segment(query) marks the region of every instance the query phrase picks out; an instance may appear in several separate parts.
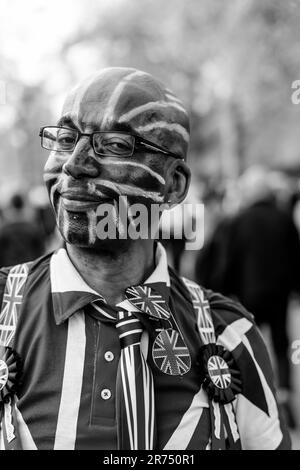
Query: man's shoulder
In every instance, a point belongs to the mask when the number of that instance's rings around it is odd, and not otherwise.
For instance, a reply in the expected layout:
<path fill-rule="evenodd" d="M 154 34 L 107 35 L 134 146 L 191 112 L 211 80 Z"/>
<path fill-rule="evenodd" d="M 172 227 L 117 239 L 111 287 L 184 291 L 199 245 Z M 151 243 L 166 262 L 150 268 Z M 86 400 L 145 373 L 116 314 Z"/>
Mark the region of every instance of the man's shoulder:
<path fill-rule="evenodd" d="M 184 277 L 180 277 L 173 272 L 171 279 L 189 302 L 190 301 L 195 307 L 199 301 L 204 307 L 207 300 L 211 315 L 217 334 L 219 334 L 228 326 L 239 320 L 244 320 L 254 324 L 254 316 L 243 307 L 239 302 L 214 291 L 207 289 L 193 281 Z"/>
<path fill-rule="evenodd" d="M 254 316 L 240 303 L 236 300 L 234 300 L 219 293 L 203 288 L 203 290 L 209 303 L 212 318 L 217 336 L 221 335 L 227 327 L 231 326 L 235 331 L 236 334 L 240 332 L 242 334 L 252 328 L 255 324 Z"/>
<path fill-rule="evenodd" d="M 224 315 L 222 316 L 227 317 L 229 322 L 239 320 L 237 319 L 245 318 L 250 321 L 254 323 L 254 317 L 239 301 L 226 296 L 220 293 L 202 287 L 206 297 L 209 302 L 211 310 L 217 314 Z"/>
<path fill-rule="evenodd" d="M 49 267 L 50 260 L 53 253 L 54 252 L 50 252 L 30 262 L 25 263 L 28 267 L 28 275 L 32 276 L 39 275 L 39 273 L 43 271 Z M 9 272 L 15 267 L 20 265 L 11 266 L 5 267 L 0 268 L 0 301 L 2 298 L 6 283 Z"/>

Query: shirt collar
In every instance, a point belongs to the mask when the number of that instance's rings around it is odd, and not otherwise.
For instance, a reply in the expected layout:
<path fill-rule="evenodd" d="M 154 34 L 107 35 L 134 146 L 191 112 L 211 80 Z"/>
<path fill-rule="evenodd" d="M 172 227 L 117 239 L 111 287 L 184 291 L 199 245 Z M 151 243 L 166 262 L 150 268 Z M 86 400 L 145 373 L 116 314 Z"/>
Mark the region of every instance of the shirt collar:
<path fill-rule="evenodd" d="M 103 298 L 101 294 L 92 289 L 83 279 L 71 261 L 65 248 L 61 248 L 52 255 L 50 262 L 50 270 L 51 290 L 55 320 L 56 324 L 60 324 L 69 318 L 70 316 L 90 303 Z M 156 248 L 155 260 L 156 266 L 152 273 L 144 283 L 157 289 L 162 296 L 168 301 L 170 288 L 170 279 L 169 275 L 166 251 L 160 243 L 157 243 Z M 124 300 L 117 305 L 123 308 L 133 311 L 134 309 L 128 300 Z"/>

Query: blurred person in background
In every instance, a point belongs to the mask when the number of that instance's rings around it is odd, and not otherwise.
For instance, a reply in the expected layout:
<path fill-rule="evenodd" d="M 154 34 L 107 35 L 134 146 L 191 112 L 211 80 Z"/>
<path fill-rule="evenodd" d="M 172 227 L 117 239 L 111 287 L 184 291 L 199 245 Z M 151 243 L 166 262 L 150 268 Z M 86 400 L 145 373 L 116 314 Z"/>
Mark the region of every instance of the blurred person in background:
<path fill-rule="evenodd" d="M 213 289 L 218 292 L 228 292 L 225 286 L 226 280 L 225 271 L 228 264 L 230 237 L 230 229 L 233 218 L 238 212 L 241 206 L 240 189 L 236 180 L 229 179 L 223 185 L 219 180 L 212 185 L 208 184 L 202 198 L 205 208 L 205 239 L 203 248 L 197 254 L 195 266 L 195 277 L 198 282 L 205 286 Z"/>
<path fill-rule="evenodd" d="M 276 171 L 273 170 L 268 173 L 267 181 L 268 185 L 271 189 L 276 199 L 279 208 L 285 211 L 289 212 L 293 219 L 295 218 L 295 208 L 300 197 L 297 179 L 291 177 L 278 170 Z"/>
<path fill-rule="evenodd" d="M 44 236 L 35 220 L 33 208 L 26 206 L 25 197 L 20 193 L 15 193 L 11 198 L 7 206 L 3 211 L 3 221 L 0 230 L 0 266 L 9 266 L 30 261 L 40 256 L 44 253 Z"/>
<path fill-rule="evenodd" d="M 63 240 L 56 225 L 56 221 L 49 200 L 48 194 L 46 188 L 43 186 L 36 186 L 29 191 L 28 195 L 28 199 L 32 208 L 34 209 L 35 215 L 35 219 L 36 223 L 40 230 L 41 235 L 44 241 L 45 252 L 49 252 L 63 246 Z"/>
<path fill-rule="evenodd" d="M 249 167 L 239 180 L 241 203 L 241 208 L 235 217 L 227 220 L 225 231 L 214 235 L 215 244 L 211 247 L 211 264 L 205 266 L 209 273 L 204 280 L 202 275 L 201 256 L 197 271 L 198 279 L 202 279 L 205 286 L 214 289 L 239 300 L 247 309 L 253 313 L 258 325 L 267 324 L 270 328 L 273 346 L 276 358 L 280 391 L 279 397 L 286 411 L 290 426 L 295 426 L 290 407 L 290 394 L 291 388 L 290 367 L 288 355 L 289 342 L 287 332 L 287 309 L 291 292 L 300 292 L 300 250 L 299 235 L 287 204 L 283 204 L 282 191 L 280 195 L 280 205 L 266 169 L 259 166 Z"/>

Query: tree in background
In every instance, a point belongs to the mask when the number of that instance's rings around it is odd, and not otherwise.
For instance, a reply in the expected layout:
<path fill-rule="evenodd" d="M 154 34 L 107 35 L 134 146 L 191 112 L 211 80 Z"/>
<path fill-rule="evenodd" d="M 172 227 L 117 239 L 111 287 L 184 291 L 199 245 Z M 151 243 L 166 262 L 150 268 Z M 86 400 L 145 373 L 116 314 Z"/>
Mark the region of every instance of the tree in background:
<path fill-rule="evenodd" d="M 300 17 L 300 1 L 263 0 L 259 2 L 255 0 L 187 0 L 117 0 L 107 3 L 106 8 L 97 0 L 84 1 L 74 0 L 74 5 L 81 4 L 81 14 L 74 33 L 67 36 L 61 46 L 59 56 L 55 58 L 54 74 L 49 74 L 33 87 L 18 83 L 13 64 L 7 75 L 15 80 L 18 93 L 12 104 L 13 110 L 8 126 L 0 131 L 0 137 L 5 137 L 5 144 L 0 147 L 0 169 L 4 167 L 7 155 L 14 155 L 17 163 L 11 171 L 25 174 L 30 182 L 38 180 L 41 169 L 41 154 L 35 132 L 40 125 L 54 118 L 52 102 L 56 98 L 59 87 L 66 89 L 91 72 L 104 66 L 130 66 L 149 71 L 167 83 L 185 102 L 192 116 L 192 134 L 190 158 L 196 180 L 215 177 L 216 181 L 224 179 L 235 179 L 240 172 L 252 162 L 265 162 L 274 167 L 298 167 L 300 108 L 291 103 L 291 83 L 300 77 L 298 54 L 300 43 L 299 21 Z M 15 145 L 16 127 L 19 133 L 19 142 L 26 142 L 26 153 L 23 145 Z"/>

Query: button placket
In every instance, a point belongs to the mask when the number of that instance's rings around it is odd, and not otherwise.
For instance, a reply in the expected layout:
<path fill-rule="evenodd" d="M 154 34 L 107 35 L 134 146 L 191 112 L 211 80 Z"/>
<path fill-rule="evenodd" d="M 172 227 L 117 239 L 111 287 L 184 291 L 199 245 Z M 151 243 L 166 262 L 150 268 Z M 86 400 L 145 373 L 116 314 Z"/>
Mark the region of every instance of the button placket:
<path fill-rule="evenodd" d="M 113 423 L 115 419 L 115 386 L 117 373 L 119 340 L 117 334 L 115 326 L 112 324 L 108 324 L 99 322 L 99 335 L 95 350 L 95 363 L 94 374 L 93 397 L 93 401 L 91 417 L 91 424 L 98 424 L 109 420 Z"/>

